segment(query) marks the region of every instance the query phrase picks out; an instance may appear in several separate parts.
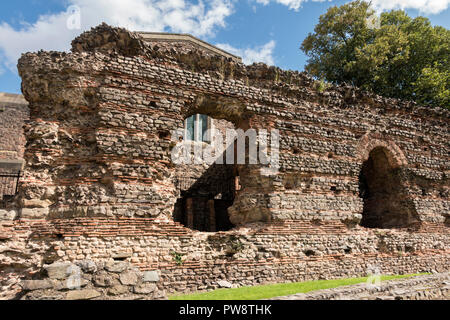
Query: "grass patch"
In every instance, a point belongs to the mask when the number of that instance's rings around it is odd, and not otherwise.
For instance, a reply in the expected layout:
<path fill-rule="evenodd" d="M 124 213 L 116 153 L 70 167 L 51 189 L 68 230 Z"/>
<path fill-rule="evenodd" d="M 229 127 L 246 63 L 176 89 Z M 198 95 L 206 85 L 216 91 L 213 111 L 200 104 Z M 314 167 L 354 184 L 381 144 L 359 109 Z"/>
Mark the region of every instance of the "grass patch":
<path fill-rule="evenodd" d="M 368 277 L 363 277 L 359 278 L 352 278 L 329 280 L 320 280 L 292 283 L 271 284 L 255 286 L 226 289 L 219 289 L 208 292 L 180 295 L 173 295 L 169 297 L 169 300 L 254 300 L 265 299 L 280 296 L 290 295 L 298 293 L 304 293 L 317 290 L 334 288 L 342 286 L 357 284 L 367 281 Z M 381 281 L 406 278 L 426 274 L 425 272 L 420 274 L 396 275 L 385 275 L 381 276 Z"/>

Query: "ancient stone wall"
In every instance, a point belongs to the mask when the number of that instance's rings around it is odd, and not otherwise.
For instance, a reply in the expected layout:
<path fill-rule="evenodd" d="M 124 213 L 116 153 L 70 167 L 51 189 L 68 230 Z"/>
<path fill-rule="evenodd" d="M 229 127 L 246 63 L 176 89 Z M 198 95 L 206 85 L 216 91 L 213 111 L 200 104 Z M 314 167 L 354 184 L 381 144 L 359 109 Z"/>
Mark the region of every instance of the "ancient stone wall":
<path fill-rule="evenodd" d="M 5 289 L 18 290 L 17 279 L 28 277 L 44 263 L 85 259 L 108 261 L 118 255 L 144 270 L 160 270 L 161 288 L 170 291 L 188 291 L 215 288 L 217 280 L 227 280 L 237 285 L 365 275 L 370 265 L 377 265 L 385 274 L 448 270 L 450 254 L 449 219 L 449 114 L 447 110 L 417 106 L 413 103 L 384 98 L 345 86 L 332 86 L 323 91 L 317 89 L 314 81 L 304 74 L 256 64 L 249 66 L 194 48 L 179 46 L 170 49 L 146 42 L 137 34 L 103 25 L 74 39 L 72 53 L 44 52 L 26 54 L 19 60 L 19 71 L 23 81 L 23 92 L 30 105 L 31 120 L 27 127 L 26 172 L 18 195 L 14 221 L 1 222 L 4 250 L 0 257 L 2 284 Z M 185 227 L 177 217 L 179 211 L 187 208 L 183 201 L 183 192 L 218 175 L 213 166 L 192 164 L 179 166 L 170 161 L 175 142 L 168 133 L 183 126 L 184 118 L 197 113 L 228 121 L 240 129 L 277 129 L 280 133 L 280 171 L 267 175 L 264 165 L 234 165 L 229 176 L 236 179 L 233 202 L 227 211 L 234 230 L 215 233 L 198 232 Z M 396 199 L 387 197 L 384 188 L 395 191 Z M 211 189 L 205 201 L 219 194 Z M 193 182 L 180 188 L 181 180 Z M 383 204 L 389 198 L 390 206 Z"/>
<path fill-rule="evenodd" d="M 25 146 L 25 137 L 23 133 L 23 126 L 29 117 L 27 103 L 25 99 L 21 95 L 2 93 L 0 93 L 0 160 L 9 159 L 22 159 Z"/>
<path fill-rule="evenodd" d="M 157 284 L 159 280 L 159 276 L 157 272 L 153 271 L 142 272 L 138 269 L 127 262 L 121 261 L 114 261 L 106 263 L 96 263 L 90 260 L 81 260 L 81 261 L 57 263 L 43 266 L 41 274 L 36 275 L 36 279 L 30 280 L 26 280 L 21 283 L 22 292 L 14 298 L 24 300 L 116 300 L 120 299 L 135 300 L 155 300 L 166 299 L 165 292 L 158 289 Z"/>
<path fill-rule="evenodd" d="M 23 128 L 25 122 L 29 119 L 28 104 L 22 95 L 4 93 L 0 93 L 0 209 L 7 207 L 10 201 L 15 195 L 17 190 L 18 178 L 23 167 L 24 161 L 23 161 L 25 145 L 25 138 Z"/>

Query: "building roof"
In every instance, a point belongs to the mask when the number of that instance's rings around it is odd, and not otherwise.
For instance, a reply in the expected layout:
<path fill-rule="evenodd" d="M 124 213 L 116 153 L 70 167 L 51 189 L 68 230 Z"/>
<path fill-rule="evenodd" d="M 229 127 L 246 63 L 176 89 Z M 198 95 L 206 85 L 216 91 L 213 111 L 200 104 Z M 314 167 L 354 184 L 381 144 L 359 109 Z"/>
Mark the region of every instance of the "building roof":
<path fill-rule="evenodd" d="M 145 41 L 152 42 L 187 42 L 194 45 L 199 47 L 204 50 L 229 58 L 237 62 L 242 62 L 242 58 L 238 56 L 232 54 L 215 46 L 208 43 L 189 34 L 168 33 L 148 32 L 137 32 Z"/>
<path fill-rule="evenodd" d="M 0 92 L 0 106 L 18 106 L 16 105 L 23 106 L 28 105 L 28 103 L 23 96 L 24 95 L 19 94 L 15 94 L 9 93 Z"/>

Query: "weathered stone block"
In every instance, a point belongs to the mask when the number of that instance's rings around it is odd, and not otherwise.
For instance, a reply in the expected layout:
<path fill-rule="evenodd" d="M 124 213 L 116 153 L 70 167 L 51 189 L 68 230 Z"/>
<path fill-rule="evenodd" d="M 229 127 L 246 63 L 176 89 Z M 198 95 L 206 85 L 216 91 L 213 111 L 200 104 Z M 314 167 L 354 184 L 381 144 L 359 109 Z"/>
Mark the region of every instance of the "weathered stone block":
<path fill-rule="evenodd" d="M 32 291 L 37 290 L 48 289 L 53 287 L 53 283 L 49 280 L 45 279 L 47 280 L 25 280 L 20 283 L 21 287 L 26 291 Z"/>
<path fill-rule="evenodd" d="M 94 285 L 98 286 L 99 287 L 108 287 L 113 286 L 113 285 L 118 283 L 118 281 L 111 276 L 109 275 L 95 275 L 93 279 Z"/>
<path fill-rule="evenodd" d="M 147 271 L 143 273 L 143 282 L 158 282 L 159 280 L 159 275 L 157 271 Z"/>
<path fill-rule="evenodd" d="M 216 283 L 220 286 L 218 287 L 225 288 L 232 288 L 232 284 L 230 282 L 223 280 L 219 281 Z"/>
<path fill-rule="evenodd" d="M 128 268 L 129 264 L 128 262 L 120 261 L 111 261 L 106 263 L 105 268 L 107 271 L 116 273 L 120 273 L 124 271 Z"/>
<path fill-rule="evenodd" d="M 108 290 L 108 295 L 112 295 L 115 296 L 124 294 L 129 292 L 129 288 L 127 286 L 121 285 L 116 285 L 109 289 Z"/>
<path fill-rule="evenodd" d="M 15 219 L 17 215 L 17 211 L 15 210 L 0 210 L 0 221 L 4 221 L 13 220 Z"/>
<path fill-rule="evenodd" d="M 53 203 L 49 200 L 31 199 L 32 200 L 23 199 L 23 207 L 26 208 L 47 208 Z"/>
<path fill-rule="evenodd" d="M 66 296 L 66 300 L 87 300 L 96 298 L 101 296 L 101 293 L 95 290 L 91 289 L 82 289 L 84 290 L 69 291 Z"/>
<path fill-rule="evenodd" d="M 138 286 L 136 286 L 133 288 L 133 292 L 137 294 L 149 294 L 153 292 L 157 289 L 157 286 L 154 284 L 149 283 L 145 283 Z"/>
<path fill-rule="evenodd" d="M 45 217 L 49 214 L 49 208 L 22 208 L 21 211 L 20 217 L 23 219 L 39 219 Z"/>
<path fill-rule="evenodd" d="M 68 279 L 60 281 L 53 287 L 57 290 L 63 291 L 66 290 L 77 290 L 87 286 L 90 282 L 87 280 L 82 278 L 76 277 L 69 277 Z"/>
<path fill-rule="evenodd" d="M 136 273 L 134 272 L 123 272 L 125 273 L 121 273 L 119 278 L 120 282 L 124 285 L 135 285 L 138 281 L 138 277 Z"/>
<path fill-rule="evenodd" d="M 48 265 L 44 265 L 43 267 L 47 274 L 50 279 L 65 279 L 70 276 L 72 275 L 76 276 L 80 275 L 80 268 L 74 264 L 73 264 L 69 262 L 58 262 Z"/>
<path fill-rule="evenodd" d="M 83 272 L 88 273 L 92 273 L 96 272 L 97 269 L 97 265 L 91 260 L 83 260 L 75 263 L 80 267 Z"/>

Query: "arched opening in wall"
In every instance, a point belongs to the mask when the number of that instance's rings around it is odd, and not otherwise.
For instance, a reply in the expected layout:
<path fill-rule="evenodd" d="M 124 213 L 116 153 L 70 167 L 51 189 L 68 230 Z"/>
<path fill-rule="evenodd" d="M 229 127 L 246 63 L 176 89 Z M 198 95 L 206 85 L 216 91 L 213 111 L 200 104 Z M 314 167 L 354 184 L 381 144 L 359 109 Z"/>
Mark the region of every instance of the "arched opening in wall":
<path fill-rule="evenodd" d="M 368 228 L 397 228 L 408 227 L 419 221 L 418 217 L 414 204 L 409 198 L 408 194 L 401 177 L 401 169 L 392 167 L 389 162 L 386 149 L 382 147 L 377 147 L 371 151 L 368 158 L 363 164 L 359 177 L 360 195 L 363 199 L 364 203 L 361 225 Z"/>
<path fill-rule="evenodd" d="M 23 176 L 22 171 L 23 171 L 24 161 L 20 159 L 14 159 L 16 160 L 8 159 L 0 159 L 0 208 L 4 208 L 13 202 L 15 197 L 18 193 L 19 183 L 20 178 Z"/>
<path fill-rule="evenodd" d="M 186 118 L 184 122 L 185 130 L 185 142 L 191 146 L 193 154 L 196 148 L 203 151 L 206 147 L 212 147 L 219 143 L 223 144 L 223 151 L 219 154 L 214 154 L 214 158 L 221 158 L 222 160 L 209 165 L 204 163 L 200 164 L 193 162 L 177 167 L 177 187 L 181 195 L 176 204 L 173 216 L 174 220 L 191 229 L 206 232 L 227 231 L 234 227 L 229 218 L 228 208 L 233 205 L 236 193 L 239 189 L 239 175 L 237 167 L 233 164 L 227 164 L 226 155 L 231 148 L 235 149 L 234 142 L 226 146 L 226 130 L 236 128 L 232 122 L 222 119 L 218 119 L 202 114 L 195 114 Z M 223 137 L 223 141 L 216 140 L 217 133 Z"/>

